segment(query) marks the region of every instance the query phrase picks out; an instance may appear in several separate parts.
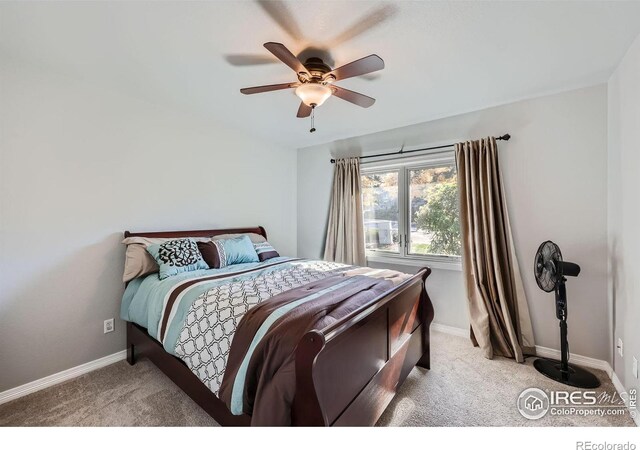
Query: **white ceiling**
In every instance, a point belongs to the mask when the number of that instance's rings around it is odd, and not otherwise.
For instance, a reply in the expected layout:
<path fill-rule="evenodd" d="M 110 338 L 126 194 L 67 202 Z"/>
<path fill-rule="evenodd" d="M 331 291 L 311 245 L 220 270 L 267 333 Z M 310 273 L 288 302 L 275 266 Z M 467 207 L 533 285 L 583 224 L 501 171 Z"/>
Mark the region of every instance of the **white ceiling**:
<path fill-rule="evenodd" d="M 275 2 L 266 7 L 252 1 L 214 2 L 0 3 L 0 51 L 12 57 L 39 64 L 173 108 L 188 111 L 275 143 L 297 148 L 429 120 L 525 98 L 606 81 L 640 29 L 640 2 L 308 2 Z M 375 52 L 384 59 L 386 67 L 374 81 L 357 77 L 336 84 L 377 98 L 377 104 L 366 110 L 332 97 L 316 112 L 317 133 L 309 134 L 309 120 L 295 118 L 299 102 L 291 90 L 247 96 L 238 93 L 241 87 L 294 81 L 295 75 L 286 65 L 278 63 L 236 67 L 228 62 L 229 55 L 270 55 L 261 45 L 268 41 L 282 42 L 296 54 L 308 46 L 329 47 L 337 66 Z M 357 23 L 371 24 L 370 29 L 359 29 Z"/>

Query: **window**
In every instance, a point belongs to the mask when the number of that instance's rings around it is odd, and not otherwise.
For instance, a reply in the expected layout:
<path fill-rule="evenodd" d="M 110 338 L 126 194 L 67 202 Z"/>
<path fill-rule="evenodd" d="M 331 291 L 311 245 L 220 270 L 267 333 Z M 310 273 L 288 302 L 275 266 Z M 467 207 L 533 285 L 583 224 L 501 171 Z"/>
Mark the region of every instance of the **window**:
<path fill-rule="evenodd" d="M 364 221 L 366 249 L 398 253 L 400 249 L 399 242 L 399 232 L 398 228 L 399 220 L 398 183 L 399 179 L 397 171 L 390 171 L 362 175 Z"/>
<path fill-rule="evenodd" d="M 363 167 L 362 178 L 364 227 L 367 256 L 370 260 L 386 262 L 414 262 L 422 265 L 425 260 L 437 267 L 439 263 L 453 267 L 459 267 L 461 250 L 457 182 L 453 152 L 433 154 L 425 157 L 379 163 L 371 163 Z"/>

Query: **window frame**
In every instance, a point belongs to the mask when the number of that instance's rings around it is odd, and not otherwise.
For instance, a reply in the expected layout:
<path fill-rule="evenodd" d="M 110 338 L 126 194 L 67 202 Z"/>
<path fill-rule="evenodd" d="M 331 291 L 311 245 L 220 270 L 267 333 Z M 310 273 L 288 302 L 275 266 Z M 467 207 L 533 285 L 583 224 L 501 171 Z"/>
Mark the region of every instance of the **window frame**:
<path fill-rule="evenodd" d="M 361 171 L 361 177 L 364 175 L 373 175 L 393 172 L 397 172 L 398 176 L 398 233 L 400 237 L 401 230 L 403 230 L 402 214 L 403 208 L 400 201 L 402 190 L 402 177 L 401 170 L 397 169 L 375 169 L 373 170 L 368 170 L 365 172 Z M 368 250 L 366 248 L 366 236 L 365 239 L 365 246 L 366 252 L 370 251 L 378 254 L 396 258 L 402 255 L 402 240 L 398 244 L 398 251 L 382 250 L 384 249 Z"/>
<path fill-rule="evenodd" d="M 461 270 L 462 266 L 461 256 L 454 256 L 430 254 L 424 255 L 410 253 L 410 216 L 411 212 L 410 201 L 410 171 L 428 168 L 439 167 L 449 164 L 455 165 L 455 154 L 453 150 L 446 150 L 426 154 L 414 157 L 397 158 L 380 161 L 363 162 L 361 166 L 361 176 L 365 175 L 398 171 L 398 231 L 400 242 L 398 253 L 385 250 L 365 249 L 367 261 L 390 264 L 407 265 L 420 267 L 427 265 L 433 268 L 456 270 Z"/>

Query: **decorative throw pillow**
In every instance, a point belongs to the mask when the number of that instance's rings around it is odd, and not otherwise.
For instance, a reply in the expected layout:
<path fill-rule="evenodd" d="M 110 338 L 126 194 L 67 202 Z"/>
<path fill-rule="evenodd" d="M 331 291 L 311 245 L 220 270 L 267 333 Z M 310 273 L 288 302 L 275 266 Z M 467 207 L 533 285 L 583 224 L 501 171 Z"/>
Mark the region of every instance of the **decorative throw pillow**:
<path fill-rule="evenodd" d="M 127 283 L 133 279 L 147 275 L 151 273 L 158 272 L 159 268 L 156 262 L 146 250 L 146 245 L 139 243 L 127 244 L 125 256 L 125 266 L 123 276 L 123 282 Z"/>
<path fill-rule="evenodd" d="M 218 251 L 216 246 L 213 241 L 208 241 L 206 242 L 197 242 L 198 248 L 204 260 L 210 268 L 215 269 L 220 268 L 220 259 Z"/>
<path fill-rule="evenodd" d="M 266 242 L 260 243 L 254 243 L 253 245 L 258 256 L 260 261 L 265 261 L 272 258 L 281 256 L 279 254 L 272 245 L 265 241 Z"/>
<path fill-rule="evenodd" d="M 155 238 L 135 236 L 126 238 L 121 242 L 126 245 L 125 266 L 123 276 L 123 280 L 125 283 L 139 277 L 145 276 L 151 273 L 158 272 L 159 268 L 154 258 L 146 250 L 149 245 L 156 244 L 161 244 L 173 240 L 170 238 Z M 196 242 L 205 241 L 209 241 L 209 238 L 204 237 L 193 238 Z"/>
<path fill-rule="evenodd" d="M 212 268 L 223 268 L 229 265 L 245 263 L 259 262 L 260 261 L 249 236 L 243 235 L 238 237 L 230 239 L 219 239 L 213 240 L 207 243 L 202 243 L 198 246 L 207 264 Z"/>
<path fill-rule="evenodd" d="M 209 267 L 203 258 L 194 239 L 188 238 L 171 240 L 165 243 L 149 245 L 146 250 L 153 256 L 159 266 L 159 278 L 163 279 L 180 273 L 202 269 L 208 269 Z"/>

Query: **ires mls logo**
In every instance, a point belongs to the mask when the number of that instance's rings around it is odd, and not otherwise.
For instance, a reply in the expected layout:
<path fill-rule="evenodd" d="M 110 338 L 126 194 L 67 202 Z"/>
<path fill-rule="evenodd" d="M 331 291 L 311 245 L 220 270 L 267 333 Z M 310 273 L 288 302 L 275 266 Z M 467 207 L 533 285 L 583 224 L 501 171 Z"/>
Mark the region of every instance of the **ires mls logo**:
<path fill-rule="evenodd" d="M 575 391 L 571 392 L 563 391 L 551 391 L 550 396 L 551 404 L 555 406 L 569 405 L 578 406 L 596 405 L 598 402 L 598 394 L 594 391 Z"/>
<path fill-rule="evenodd" d="M 536 420 L 542 418 L 548 413 L 550 406 L 550 400 L 548 395 L 540 389 L 536 388 L 527 388 L 519 396 L 517 402 L 517 408 L 521 415 L 526 418 L 532 420 Z"/>
<path fill-rule="evenodd" d="M 522 416 L 531 420 L 541 419 L 548 414 L 554 416 L 572 415 L 583 416 L 608 416 L 629 414 L 632 419 L 637 415 L 636 405 L 637 399 L 637 393 L 635 389 L 631 389 L 628 393 L 624 392 L 619 394 L 615 391 L 611 393 L 604 391 L 575 391 L 553 390 L 546 392 L 538 388 L 526 388 L 519 396 L 517 400 L 517 408 Z"/>

